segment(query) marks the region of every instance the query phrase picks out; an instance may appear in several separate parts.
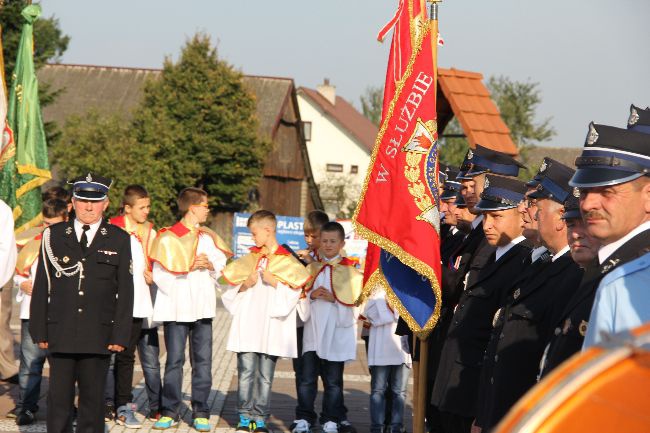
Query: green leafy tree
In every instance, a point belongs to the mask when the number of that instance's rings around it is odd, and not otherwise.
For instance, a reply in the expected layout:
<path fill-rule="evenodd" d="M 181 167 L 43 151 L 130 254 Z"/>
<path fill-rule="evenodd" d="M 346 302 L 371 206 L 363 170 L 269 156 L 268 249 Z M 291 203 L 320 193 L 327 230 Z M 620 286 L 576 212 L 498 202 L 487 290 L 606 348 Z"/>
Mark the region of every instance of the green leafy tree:
<path fill-rule="evenodd" d="M 169 58 L 165 60 L 161 77 L 148 82 L 145 87 L 143 103 L 136 113 L 134 124 L 138 142 L 158 146 L 156 158 L 168 162 L 174 174 L 174 189 L 178 190 L 187 186 L 203 187 L 210 195 L 214 206 L 223 209 L 241 209 L 247 206 L 249 192 L 258 185 L 264 161 L 269 149 L 269 143 L 259 138 L 255 98 L 243 82 L 242 75 L 226 62 L 219 59 L 207 35 L 199 34 L 188 40 L 176 64 Z"/>
<path fill-rule="evenodd" d="M 364 116 L 377 126 L 379 126 L 381 121 L 383 101 L 383 87 L 379 86 L 376 87 L 372 86 L 368 86 L 365 91 L 364 94 L 360 96 L 360 102 Z"/>
<path fill-rule="evenodd" d="M 24 0 L 0 0 L 0 24 L 2 31 L 2 43 L 5 71 L 5 81 L 9 86 L 15 65 L 24 19 L 20 13 L 29 3 Z M 60 27 L 59 20 L 53 16 L 46 18 L 40 17 L 34 24 L 34 63 L 37 70 L 48 62 L 58 62 L 66 50 L 70 41 L 70 37 L 64 34 Z M 39 97 L 41 108 L 54 101 L 59 92 L 53 92 L 48 85 L 39 82 Z M 46 122 L 45 127 L 48 144 L 56 141 L 60 135 L 56 125 L 52 122 Z"/>

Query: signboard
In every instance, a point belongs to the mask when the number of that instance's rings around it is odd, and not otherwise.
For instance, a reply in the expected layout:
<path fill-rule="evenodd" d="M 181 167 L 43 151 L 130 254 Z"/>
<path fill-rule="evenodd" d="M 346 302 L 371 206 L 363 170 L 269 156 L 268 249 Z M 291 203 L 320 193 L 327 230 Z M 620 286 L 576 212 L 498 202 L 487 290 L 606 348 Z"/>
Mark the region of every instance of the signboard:
<path fill-rule="evenodd" d="M 303 224 L 304 219 L 301 217 L 293 217 L 276 215 L 277 223 L 277 227 L 276 231 L 278 243 L 287 245 L 295 251 L 306 248 L 306 244 L 304 239 Z M 250 248 L 254 246 L 252 236 L 247 226 L 247 221 L 251 214 L 249 213 L 235 213 L 233 227 L 233 251 L 236 257 L 240 257 L 248 253 Z"/>

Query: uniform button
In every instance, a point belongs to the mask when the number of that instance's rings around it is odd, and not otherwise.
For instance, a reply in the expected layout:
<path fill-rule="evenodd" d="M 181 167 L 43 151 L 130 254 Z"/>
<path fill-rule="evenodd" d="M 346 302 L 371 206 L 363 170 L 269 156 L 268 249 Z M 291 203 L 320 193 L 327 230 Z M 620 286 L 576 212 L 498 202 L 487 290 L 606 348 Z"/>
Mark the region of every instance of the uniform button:
<path fill-rule="evenodd" d="M 84 258 L 82 258 L 82 262 L 85 262 L 87 260 Z"/>
<path fill-rule="evenodd" d="M 494 384 L 494 380 L 492 376 L 490 379 L 490 383 L 493 384 Z"/>
<path fill-rule="evenodd" d="M 458 325 L 457 324 L 460 322 L 458 320 L 454 320 L 454 324 Z"/>
<path fill-rule="evenodd" d="M 84 309 L 80 308 L 78 310 L 79 313 L 83 312 L 83 310 Z"/>
<path fill-rule="evenodd" d="M 83 291 L 79 291 L 79 295 L 82 296 L 84 296 L 84 292 Z"/>
<path fill-rule="evenodd" d="M 459 309 L 462 309 L 464 306 L 464 304 L 461 304 L 459 307 Z"/>
<path fill-rule="evenodd" d="M 558 327 L 556 327 L 554 331 L 554 333 L 556 336 L 560 334 L 561 333 L 561 329 Z"/>
<path fill-rule="evenodd" d="M 496 362 L 498 362 L 498 355 L 495 355 L 494 360 Z"/>

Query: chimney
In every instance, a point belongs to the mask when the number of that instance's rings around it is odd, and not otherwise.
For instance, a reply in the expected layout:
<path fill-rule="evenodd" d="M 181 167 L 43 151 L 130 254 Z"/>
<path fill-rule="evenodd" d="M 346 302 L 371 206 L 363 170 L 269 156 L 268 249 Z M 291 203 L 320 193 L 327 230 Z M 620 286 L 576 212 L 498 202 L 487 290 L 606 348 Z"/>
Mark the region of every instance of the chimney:
<path fill-rule="evenodd" d="M 317 85 L 317 90 L 319 94 L 320 94 L 326 99 L 333 105 L 335 105 L 336 97 L 336 87 L 331 85 L 329 79 L 325 77 L 323 85 Z"/>

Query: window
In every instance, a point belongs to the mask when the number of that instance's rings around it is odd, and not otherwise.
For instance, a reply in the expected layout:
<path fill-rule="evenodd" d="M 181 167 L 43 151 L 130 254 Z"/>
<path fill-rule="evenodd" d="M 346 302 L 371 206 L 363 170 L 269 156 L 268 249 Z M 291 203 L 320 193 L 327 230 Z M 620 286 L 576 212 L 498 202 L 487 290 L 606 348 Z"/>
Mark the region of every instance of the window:
<path fill-rule="evenodd" d="M 352 165 L 350 171 L 351 174 L 357 174 L 358 172 L 358 165 Z"/>
<path fill-rule="evenodd" d="M 343 172 L 343 165 L 341 164 L 327 164 L 326 167 L 326 171 L 329 172 Z"/>
<path fill-rule="evenodd" d="M 303 133 L 305 141 L 309 141 L 311 140 L 312 122 L 304 121 L 302 122 L 303 128 Z"/>

